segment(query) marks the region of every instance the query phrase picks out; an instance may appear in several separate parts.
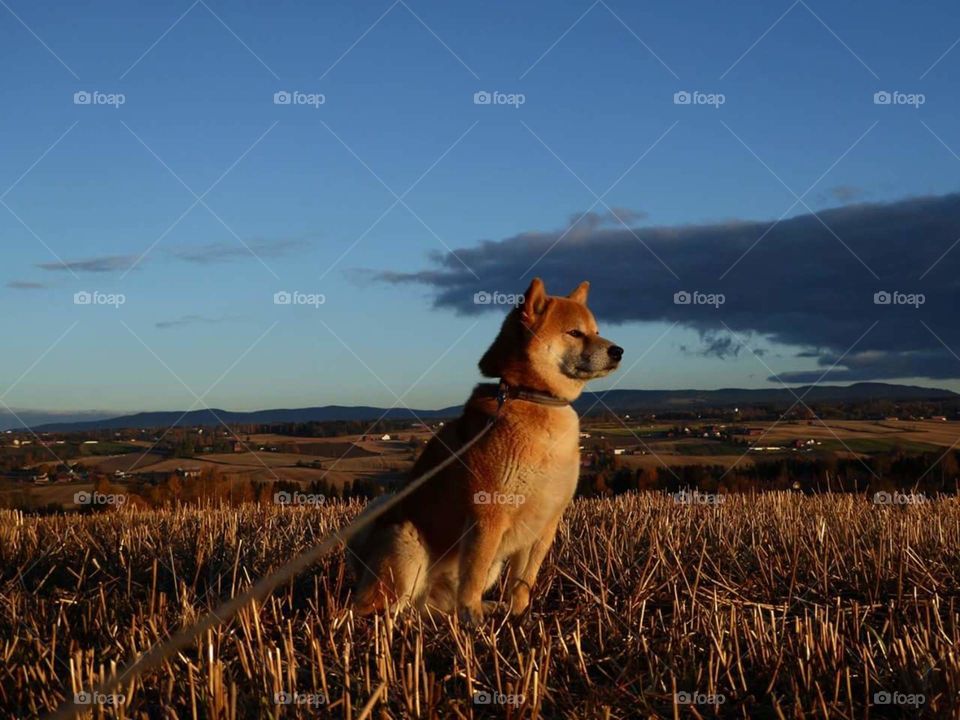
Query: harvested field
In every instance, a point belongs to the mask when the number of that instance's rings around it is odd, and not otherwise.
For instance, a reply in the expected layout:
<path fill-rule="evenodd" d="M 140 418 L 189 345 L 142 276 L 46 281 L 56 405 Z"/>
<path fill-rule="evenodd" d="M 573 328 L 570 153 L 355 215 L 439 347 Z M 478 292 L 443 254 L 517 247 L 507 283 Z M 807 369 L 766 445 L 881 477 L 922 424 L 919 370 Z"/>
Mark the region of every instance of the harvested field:
<path fill-rule="evenodd" d="M 124 689 L 123 717 L 489 717 L 833 717 L 956 717 L 960 675 L 960 505 L 955 497 L 906 506 L 877 506 L 862 496 L 777 494 L 723 496 L 723 503 L 684 505 L 663 494 L 648 493 L 605 500 L 579 500 L 571 507 L 544 568 L 528 623 L 515 626 L 494 615 L 478 631 L 465 631 L 451 617 L 405 612 L 373 618 L 351 617 L 342 553 L 329 557 L 259 606 L 205 637 L 202 643 Z M 244 507 L 238 509 L 122 510 L 90 515 L 36 517 L 0 512 L 0 636 L 4 658 L 0 674 L 0 710 L 4 716 L 33 717 L 44 713 L 248 584 L 356 515 L 359 503 L 310 508 Z M 302 705 L 275 704 L 276 693 L 297 693 Z M 503 707 L 474 700 L 509 702 Z"/>

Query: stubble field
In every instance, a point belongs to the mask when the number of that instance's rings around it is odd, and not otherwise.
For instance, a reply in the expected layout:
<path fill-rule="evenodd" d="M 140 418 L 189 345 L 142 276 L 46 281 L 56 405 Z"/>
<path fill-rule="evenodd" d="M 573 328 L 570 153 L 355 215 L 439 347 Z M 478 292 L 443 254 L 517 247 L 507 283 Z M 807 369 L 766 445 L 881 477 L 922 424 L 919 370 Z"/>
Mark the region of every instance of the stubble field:
<path fill-rule="evenodd" d="M 352 617 L 342 551 L 330 556 L 297 579 L 144 677 L 126 682 L 115 704 L 73 705 L 95 717 L 205 718 L 306 717 L 392 718 L 507 717 L 711 717 L 774 718 L 957 717 L 960 684 L 960 502 L 946 497 L 914 505 L 876 505 L 860 495 L 731 495 L 686 505 L 662 493 L 577 501 L 569 510 L 534 594 L 533 613 L 521 624 L 491 615 L 483 627 L 468 632 L 449 617 L 404 611 L 374 618 Z M 304 508 L 265 506 L 147 511 L 129 508 L 96 514 L 37 517 L 0 511 L 0 716 L 41 717 L 162 639 L 352 519 L 362 506 L 353 503 Z"/>

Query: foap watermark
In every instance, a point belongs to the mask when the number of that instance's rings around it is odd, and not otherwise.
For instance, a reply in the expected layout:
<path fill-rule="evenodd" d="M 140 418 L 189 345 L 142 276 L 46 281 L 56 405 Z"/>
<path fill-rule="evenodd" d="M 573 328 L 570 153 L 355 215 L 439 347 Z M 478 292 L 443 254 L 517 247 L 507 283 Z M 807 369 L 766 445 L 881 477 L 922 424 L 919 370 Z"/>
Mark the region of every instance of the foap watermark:
<path fill-rule="evenodd" d="M 281 90 L 274 93 L 272 102 L 276 105 L 283 105 L 306 106 L 317 109 L 326 103 L 325 95 L 321 93 L 306 93 L 298 90 L 290 91 Z"/>
<path fill-rule="evenodd" d="M 927 502 L 927 498 L 921 493 L 902 493 L 896 491 L 892 493 L 881 491 L 875 493 L 873 497 L 872 502 L 877 505 L 910 505 L 921 504 Z"/>
<path fill-rule="evenodd" d="M 111 106 L 117 109 L 126 103 L 126 96 L 122 93 L 105 93 L 97 90 L 91 91 L 80 90 L 73 94 L 73 104 L 78 105 L 98 105 Z"/>
<path fill-rule="evenodd" d="M 924 694 L 908 694 L 895 691 L 893 692 L 884 691 L 875 692 L 873 696 L 873 703 L 876 705 L 890 705 L 907 706 L 916 708 L 924 704 L 926 699 Z"/>
<path fill-rule="evenodd" d="M 91 492 L 85 491 L 80 491 L 74 494 L 74 503 L 78 505 L 96 505 L 121 506 L 126 503 L 126 496 L 123 494 L 108 494 L 95 491 Z"/>
<path fill-rule="evenodd" d="M 913 107 L 916 109 L 927 101 L 923 93 L 906 93 L 899 91 L 888 91 L 882 90 L 874 93 L 873 99 L 874 105 L 904 105 Z"/>
<path fill-rule="evenodd" d="M 721 705 L 726 702 L 726 698 L 723 694 L 717 693 L 711 694 L 696 692 L 681 691 L 674 694 L 675 703 L 679 705 L 703 705 L 716 706 Z"/>
<path fill-rule="evenodd" d="M 725 303 L 725 295 L 721 293 L 706 293 L 699 291 L 690 291 L 682 290 L 674 293 L 673 298 L 674 305 L 707 305 L 712 306 L 716 309 Z"/>
<path fill-rule="evenodd" d="M 520 706 L 524 701 L 524 694 L 506 694 L 495 691 L 475 691 L 473 694 L 473 703 L 476 705 L 503 705 Z"/>
<path fill-rule="evenodd" d="M 299 506 L 322 505 L 325 503 L 325 496 L 321 494 L 309 494 L 296 491 L 294 492 L 280 491 L 274 494 L 274 503 L 280 505 L 295 505 Z"/>
<path fill-rule="evenodd" d="M 725 502 L 725 496 L 720 494 L 710 493 L 702 493 L 696 490 L 691 491 L 685 489 L 678 492 L 670 494 L 675 503 L 693 505 L 718 505 Z"/>
<path fill-rule="evenodd" d="M 125 294 L 119 293 L 105 293 L 98 291 L 80 291 L 73 294 L 73 302 L 75 305 L 94 306 L 111 306 L 118 309 L 122 305 L 126 304 L 127 299 Z"/>
<path fill-rule="evenodd" d="M 327 703 L 327 699 L 325 695 L 321 693 L 278 692 L 274 694 L 274 703 L 277 705 L 293 705 L 315 707 L 323 706 Z"/>
<path fill-rule="evenodd" d="M 502 305 L 515 306 L 523 304 L 525 296 L 521 293 L 505 293 L 497 291 L 490 292 L 488 291 L 479 291 L 474 294 L 473 299 L 474 304 L 479 305 Z"/>
<path fill-rule="evenodd" d="M 710 106 L 717 109 L 727 101 L 723 93 L 705 93 L 697 90 L 691 91 L 682 90 L 674 93 L 672 102 L 676 105 L 701 105 Z"/>
<path fill-rule="evenodd" d="M 277 291 L 272 298 L 275 305 L 311 306 L 317 308 L 326 303 L 326 295 L 319 293 L 306 293 L 298 291 Z"/>
<path fill-rule="evenodd" d="M 126 697 L 122 694 L 106 694 L 93 691 L 85 692 L 74 693 L 73 700 L 74 704 L 79 705 L 96 705 L 117 707 L 126 703 Z"/>
<path fill-rule="evenodd" d="M 925 304 L 925 295 L 922 293 L 907 293 L 899 291 L 890 291 L 882 290 L 874 293 L 873 300 L 874 304 L 881 305 L 911 306 L 916 309 Z"/>
<path fill-rule="evenodd" d="M 525 503 L 525 496 L 520 494 L 480 491 L 474 494 L 474 503 L 478 504 L 511 505 L 516 506 Z"/>
<path fill-rule="evenodd" d="M 476 105 L 500 105 L 513 106 L 516 110 L 527 101 L 523 93 L 505 93 L 498 91 L 476 91 L 473 96 L 473 103 Z"/>

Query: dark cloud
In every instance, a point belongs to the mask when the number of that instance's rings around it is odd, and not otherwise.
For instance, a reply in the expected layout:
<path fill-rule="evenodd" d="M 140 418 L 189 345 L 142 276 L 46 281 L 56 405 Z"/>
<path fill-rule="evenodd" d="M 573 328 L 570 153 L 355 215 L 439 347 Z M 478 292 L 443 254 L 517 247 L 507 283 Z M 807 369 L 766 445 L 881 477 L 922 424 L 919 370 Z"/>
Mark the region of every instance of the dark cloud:
<path fill-rule="evenodd" d="M 44 283 L 28 281 L 10 281 L 5 284 L 7 288 L 19 290 L 34 290 L 45 289 L 51 286 Z"/>
<path fill-rule="evenodd" d="M 752 344 L 746 345 L 747 339 L 740 336 L 735 336 L 727 332 L 709 330 L 700 332 L 701 345 L 693 349 L 685 345 L 680 345 L 680 350 L 686 354 L 704 357 L 712 357 L 720 359 L 734 358 L 739 356 L 741 351 L 748 347 L 756 355 L 762 357 L 766 351 L 762 348 L 757 348 Z"/>
<path fill-rule="evenodd" d="M 137 256 L 106 256 L 84 260 L 42 263 L 36 266 L 46 271 L 84 273 L 106 273 L 126 270 L 132 267 L 137 261 Z"/>
<path fill-rule="evenodd" d="M 202 245 L 177 248 L 171 251 L 174 256 L 185 261 L 202 264 L 211 264 L 249 258 L 256 256 L 263 258 L 274 258 L 284 256 L 303 249 L 307 244 L 301 240 L 285 240 L 273 241 L 257 240 L 243 244 L 238 241 L 234 243 L 210 243 Z"/>
<path fill-rule="evenodd" d="M 780 376 L 795 383 L 815 380 L 840 360 L 824 379 L 831 381 L 918 377 L 940 379 L 960 377 L 960 329 L 955 310 L 960 298 L 960 245 L 947 253 L 960 236 L 960 195 L 908 199 L 893 203 L 856 204 L 774 222 L 736 221 L 703 225 L 631 228 L 600 222 L 588 223 L 578 231 L 532 232 L 432 256 L 432 267 L 413 273 L 381 272 L 374 277 L 384 282 L 424 284 L 431 290 L 436 306 L 469 315 L 503 308 L 473 303 L 475 291 L 521 292 L 534 274 L 544 278 L 550 291 L 566 293 L 584 279 L 592 280 L 591 305 L 603 323 L 677 322 L 702 334 L 706 352 L 717 357 L 732 357 L 737 342 L 722 343 L 717 338 L 753 335 L 803 350 L 801 357 L 814 358 L 823 370 L 790 372 Z M 924 304 L 875 304 L 875 292 L 923 293 Z M 679 291 L 724 295 L 722 304 L 675 304 L 674 295 Z"/>

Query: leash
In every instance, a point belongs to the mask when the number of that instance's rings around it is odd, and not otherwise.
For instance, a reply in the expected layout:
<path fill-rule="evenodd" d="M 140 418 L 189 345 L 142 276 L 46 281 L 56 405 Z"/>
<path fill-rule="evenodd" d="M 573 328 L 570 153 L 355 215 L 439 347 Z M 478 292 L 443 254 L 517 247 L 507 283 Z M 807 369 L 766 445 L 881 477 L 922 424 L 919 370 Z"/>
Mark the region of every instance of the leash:
<path fill-rule="evenodd" d="M 136 659 L 121 672 L 96 686 L 92 692 L 93 697 L 110 695 L 122 685 L 157 667 L 171 656 L 192 645 L 199 636 L 224 624 L 245 606 L 254 601 L 260 602 L 270 595 L 278 586 L 287 582 L 354 536 L 361 530 L 388 512 L 437 474 L 458 459 L 487 433 L 498 420 L 509 394 L 502 390 L 497 393 L 497 411 L 488 418 L 485 426 L 457 451 L 395 494 L 391 499 L 302 553 L 240 595 L 235 596 L 204 616 L 192 625 L 178 632 Z M 50 720 L 72 719 L 90 711 L 90 706 L 64 701 L 55 713 L 49 716 Z"/>

